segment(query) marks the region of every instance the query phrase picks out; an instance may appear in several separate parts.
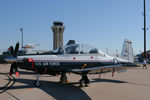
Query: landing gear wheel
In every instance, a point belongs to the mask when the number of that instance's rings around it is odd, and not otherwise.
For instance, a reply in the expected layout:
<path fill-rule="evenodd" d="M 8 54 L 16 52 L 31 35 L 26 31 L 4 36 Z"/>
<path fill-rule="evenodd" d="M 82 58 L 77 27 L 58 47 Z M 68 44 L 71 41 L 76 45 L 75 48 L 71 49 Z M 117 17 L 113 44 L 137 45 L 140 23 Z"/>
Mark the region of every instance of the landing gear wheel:
<path fill-rule="evenodd" d="M 35 82 L 34 80 L 34 86 L 36 87 L 40 87 L 41 85 L 41 83 L 40 82 L 36 80 Z"/>
<path fill-rule="evenodd" d="M 80 81 L 80 87 L 85 87 L 83 86 L 88 87 L 89 80 L 87 76 L 88 75 L 82 75 L 82 79 Z"/>
<path fill-rule="evenodd" d="M 85 82 L 82 78 L 80 81 L 80 87 L 84 87 L 85 83 L 84 85 Z"/>
<path fill-rule="evenodd" d="M 60 80 L 62 83 L 66 83 L 67 81 L 67 76 L 62 75 L 60 78 Z"/>

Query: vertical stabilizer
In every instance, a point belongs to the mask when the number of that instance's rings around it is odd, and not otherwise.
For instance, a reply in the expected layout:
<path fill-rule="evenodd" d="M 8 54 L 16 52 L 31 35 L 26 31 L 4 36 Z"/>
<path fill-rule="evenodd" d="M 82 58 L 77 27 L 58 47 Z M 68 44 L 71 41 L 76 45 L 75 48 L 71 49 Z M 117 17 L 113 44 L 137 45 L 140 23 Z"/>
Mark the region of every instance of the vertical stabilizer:
<path fill-rule="evenodd" d="M 134 61 L 134 56 L 133 52 L 132 43 L 130 40 L 125 39 L 123 45 L 121 56 L 122 59 L 125 59 L 130 61 Z"/>

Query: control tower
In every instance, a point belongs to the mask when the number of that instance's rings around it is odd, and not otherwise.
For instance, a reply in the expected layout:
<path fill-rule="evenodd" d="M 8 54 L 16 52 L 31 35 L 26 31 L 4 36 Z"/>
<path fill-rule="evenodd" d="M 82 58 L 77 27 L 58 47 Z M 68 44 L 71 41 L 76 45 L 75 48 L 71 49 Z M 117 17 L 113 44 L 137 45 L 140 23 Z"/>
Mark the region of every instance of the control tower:
<path fill-rule="evenodd" d="M 54 50 L 60 47 L 61 46 L 63 46 L 63 34 L 65 27 L 65 25 L 64 27 L 62 22 L 55 22 L 54 20 L 53 24 L 52 28 L 51 26 L 53 33 L 53 50 Z"/>
<path fill-rule="evenodd" d="M 122 59 L 125 59 L 130 61 L 134 61 L 134 56 L 133 52 L 132 43 L 130 40 L 125 39 L 123 45 L 121 56 Z"/>

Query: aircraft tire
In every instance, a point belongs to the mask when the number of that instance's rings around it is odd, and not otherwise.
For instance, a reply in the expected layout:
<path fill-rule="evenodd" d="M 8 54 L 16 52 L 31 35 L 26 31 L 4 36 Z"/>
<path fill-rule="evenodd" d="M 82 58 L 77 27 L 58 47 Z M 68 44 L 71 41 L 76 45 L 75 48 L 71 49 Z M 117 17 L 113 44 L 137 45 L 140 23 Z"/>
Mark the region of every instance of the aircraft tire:
<path fill-rule="evenodd" d="M 60 77 L 60 81 L 63 83 L 67 82 L 67 76 L 64 75 Z"/>
<path fill-rule="evenodd" d="M 80 87 L 83 87 L 85 85 L 85 81 L 86 80 L 82 79 L 80 81 Z"/>
<path fill-rule="evenodd" d="M 84 81 L 85 84 L 88 84 L 90 82 L 87 76 L 85 76 Z"/>
<path fill-rule="evenodd" d="M 34 80 L 34 86 L 36 87 L 40 87 L 41 85 L 41 83 L 36 80 L 35 82 Z"/>

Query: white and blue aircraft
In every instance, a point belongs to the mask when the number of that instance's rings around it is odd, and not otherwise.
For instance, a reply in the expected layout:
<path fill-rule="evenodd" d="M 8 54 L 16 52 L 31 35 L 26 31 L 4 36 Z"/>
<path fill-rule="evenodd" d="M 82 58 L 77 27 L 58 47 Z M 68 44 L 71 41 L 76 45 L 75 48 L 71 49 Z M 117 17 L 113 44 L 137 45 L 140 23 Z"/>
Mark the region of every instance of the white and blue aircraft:
<path fill-rule="evenodd" d="M 19 76 L 18 67 L 22 69 L 31 70 L 36 72 L 37 73 L 37 77 L 34 83 L 34 86 L 39 87 L 41 86 L 41 84 L 39 80 L 39 76 L 40 74 L 44 74 L 57 75 L 57 74 L 61 75 L 60 80 L 60 81 L 64 83 L 67 82 L 67 78 L 66 73 L 73 73 L 81 75 L 80 86 L 87 86 L 89 82 L 89 80 L 87 76 L 87 74 L 104 73 L 112 71 L 112 77 L 114 73 L 114 72 L 120 70 L 129 68 L 128 66 L 124 66 L 130 64 L 134 64 L 134 62 L 128 59 L 129 60 L 110 56 L 104 53 L 96 48 L 86 45 L 71 43 L 65 46 L 59 48 L 55 50 L 45 54 L 44 53 L 39 54 L 19 55 L 17 55 L 17 54 L 19 47 L 19 43 L 17 43 L 15 49 L 11 48 L 11 52 L 12 56 L 8 57 L 7 57 L 3 60 L 8 63 L 11 63 L 10 71 L 10 75 L 12 75 L 14 69 L 16 73 L 16 76 Z M 132 67 L 134 66 L 130 66 L 130 68 Z M 131 54 L 129 53 L 128 53 L 129 55 Z"/>

